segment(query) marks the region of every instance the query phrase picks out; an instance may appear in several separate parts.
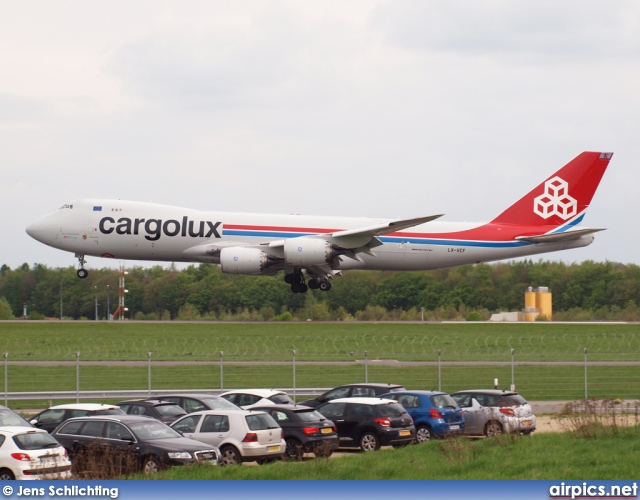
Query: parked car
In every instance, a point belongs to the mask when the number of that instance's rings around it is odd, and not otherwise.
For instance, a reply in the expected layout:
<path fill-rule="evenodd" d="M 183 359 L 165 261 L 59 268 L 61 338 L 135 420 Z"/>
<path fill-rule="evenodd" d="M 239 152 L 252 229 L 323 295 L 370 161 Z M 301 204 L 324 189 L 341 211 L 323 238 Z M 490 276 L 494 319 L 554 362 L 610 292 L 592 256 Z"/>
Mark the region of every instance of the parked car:
<path fill-rule="evenodd" d="M 335 399 L 357 397 L 376 397 L 386 393 L 406 390 L 403 386 L 394 384 L 368 383 L 356 383 L 354 384 L 348 384 L 336 387 L 320 395 L 315 398 L 300 402 L 301 405 L 316 408 L 322 404 Z"/>
<path fill-rule="evenodd" d="M 140 470 L 148 474 L 170 466 L 201 462 L 217 465 L 221 451 L 214 446 L 185 437 L 162 422 L 145 416 L 131 415 L 112 415 L 74 418 L 68 420 L 55 429 L 51 434 L 67 451 L 74 462 L 82 461 L 87 450 L 98 445 L 114 452 L 120 452 L 133 459 L 126 464 L 132 464 L 133 470 Z M 88 464 L 80 463 L 75 465 L 82 469 Z"/>
<path fill-rule="evenodd" d="M 318 411 L 336 424 L 340 441 L 340 447 L 358 447 L 364 451 L 374 451 L 385 445 L 400 446 L 408 444 L 415 440 L 415 427 L 412 419 L 406 410 L 397 401 L 375 398 L 343 398 L 330 401 L 318 407 Z"/>
<path fill-rule="evenodd" d="M 304 453 L 313 453 L 318 457 L 329 457 L 339 446 L 339 440 L 335 424 L 313 408 L 300 405 L 293 405 L 289 404 L 283 405 L 254 406 L 252 410 L 261 410 L 269 413 L 283 430 L 286 444 L 285 457 L 294 460 L 301 459 Z"/>
<path fill-rule="evenodd" d="M 142 415 L 156 419 L 166 424 L 169 424 L 186 414 L 185 410 L 176 404 L 171 402 L 156 400 L 130 400 L 116 403 L 126 414 L 133 415 Z"/>
<path fill-rule="evenodd" d="M 111 415 L 124 414 L 125 412 L 116 405 L 112 405 L 92 403 L 80 403 L 76 404 L 69 404 L 53 406 L 39 413 L 30 419 L 30 423 L 36 427 L 51 432 L 59 425 L 70 418 L 85 416 L 102 415 Z"/>
<path fill-rule="evenodd" d="M 32 424 L 20 415 L 6 406 L 0 405 L 0 426 L 14 426 L 29 427 L 33 427 Z"/>
<path fill-rule="evenodd" d="M 294 404 L 294 401 L 290 398 L 286 392 L 278 390 L 256 389 L 243 389 L 224 392 L 221 396 L 242 409 L 248 409 L 258 405 L 283 404 Z"/>
<path fill-rule="evenodd" d="M 516 392 L 499 390 L 490 390 L 479 389 L 459 391 L 450 395 L 462 409 L 465 421 L 465 434 L 472 435 L 478 435 L 493 436 L 504 432 L 508 433 L 517 432 L 525 434 L 529 434 L 536 430 L 536 419 L 531 407 L 523 397 Z"/>
<path fill-rule="evenodd" d="M 57 440 L 44 430 L 36 429 L 31 426 L 0 426 L 0 481 L 19 479 L 69 479 L 71 475 L 71 463 L 66 451 Z"/>
<path fill-rule="evenodd" d="M 412 418 L 416 429 L 416 439 L 418 443 L 429 441 L 433 437 L 441 438 L 461 434 L 464 430 L 464 417 L 461 410 L 449 394 L 442 392 L 419 391 L 407 391 L 395 392 L 381 395 L 380 398 L 391 399 L 399 402 L 407 411 Z"/>
<path fill-rule="evenodd" d="M 177 404 L 184 409 L 187 413 L 191 413 L 211 409 L 238 409 L 240 408 L 221 396 L 203 393 L 181 393 L 179 394 L 173 394 L 159 395 L 147 399 L 152 400 L 159 400 L 171 402 Z"/>
<path fill-rule="evenodd" d="M 189 414 L 174 422 L 171 427 L 183 435 L 215 446 L 220 449 L 222 465 L 238 464 L 255 461 L 262 463 L 281 458 L 285 451 L 286 445 L 283 431 L 271 416 L 264 411 L 234 410 L 207 410 Z"/>

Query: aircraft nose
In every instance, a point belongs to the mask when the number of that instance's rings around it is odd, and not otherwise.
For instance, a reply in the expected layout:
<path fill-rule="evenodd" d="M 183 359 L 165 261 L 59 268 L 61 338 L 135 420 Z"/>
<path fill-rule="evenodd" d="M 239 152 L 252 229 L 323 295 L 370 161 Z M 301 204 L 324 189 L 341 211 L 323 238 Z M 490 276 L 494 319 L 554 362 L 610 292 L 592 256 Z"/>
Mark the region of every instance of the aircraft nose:
<path fill-rule="evenodd" d="M 42 242 L 53 237 L 55 232 L 56 231 L 52 230 L 51 224 L 47 223 L 46 218 L 42 218 L 29 225 L 26 229 L 27 234 L 38 241 Z"/>

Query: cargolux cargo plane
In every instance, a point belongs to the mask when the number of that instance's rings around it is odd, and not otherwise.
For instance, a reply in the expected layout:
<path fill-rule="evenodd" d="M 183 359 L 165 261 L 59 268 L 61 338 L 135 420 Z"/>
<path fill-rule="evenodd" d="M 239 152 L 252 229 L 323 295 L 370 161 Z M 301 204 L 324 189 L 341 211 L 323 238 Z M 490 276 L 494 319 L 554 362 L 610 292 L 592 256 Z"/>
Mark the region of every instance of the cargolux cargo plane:
<path fill-rule="evenodd" d="M 470 223 L 435 221 L 442 215 L 436 215 L 400 220 L 201 211 L 151 203 L 102 199 L 84 199 L 73 201 L 30 225 L 26 230 L 30 236 L 49 246 L 74 253 L 79 261 L 78 278 L 87 278 L 85 256 L 138 260 L 195 262 L 219 264 L 224 273 L 256 275 L 276 275 L 281 269 L 293 292 L 304 293 L 310 288 L 326 291 L 331 288 L 330 279 L 344 270 L 358 269 L 406 271 L 427 270 L 500 260 L 586 246 L 593 242 L 595 230 L 580 225 L 613 153 L 583 152 L 489 222 Z"/>

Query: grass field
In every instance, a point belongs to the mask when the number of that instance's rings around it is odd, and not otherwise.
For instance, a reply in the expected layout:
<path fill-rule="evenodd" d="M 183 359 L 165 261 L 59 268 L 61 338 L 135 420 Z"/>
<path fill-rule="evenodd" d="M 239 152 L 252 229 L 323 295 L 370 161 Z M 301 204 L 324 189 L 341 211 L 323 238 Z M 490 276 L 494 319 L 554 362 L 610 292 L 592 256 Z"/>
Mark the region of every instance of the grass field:
<path fill-rule="evenodd" d="M 216 360 L 222 350 L 228 360 L 282 361 L 289 360 L 293 349 L 297 350 L 297 359 L 315 361 L 350 360 L 350 351 L 361 358 L 366 350 L 369 358 L 394 359 L 405 361 L 437 361 L 439 350 L 444 361 L 507 361 L 513 348 L 518 361 L 581 361 L 586 347 L 591 361 L 640 361 L 640 325 L 626 324 L 502 323 L 324 323 L 260 323 L 92 322 L 0 322 L 0 351 L 9 353 L 10 360 L 75 360 L 75 352 L 81 352 L 83 360 L 146 360 L 149 351 L 156 360 Z"/>
<path fill-rule="evenodd" d="M 575 438 L 566 433 L 534 434 L 530 436 L 502 436 L 497 439 L 474 440 L 462 439 L 436 441 L 395 449 L 386 449 L 369 453 L 354 452 L 344 457 L 325 459 L 311 459 L 304 462 L 277 462 L 261 466 L 246 466 L 215 467 L 207 466 L 176 467 L 157 475 L 157 479 L 280 480 L 320 480 L 324 479 L 343 480 L 368 480 L 383 479 L 406 480 L 521 480 L 628 480 L 637 476 L 636 460 L 640 450 L 639 427 L 633 427 L 611 434 L 605 433 L 594 439 Z"/>
<path fill-rule="evenodd" d="M 77 389 L 76 352 L 80 352 L 80 390 L 201 389 L 256 387 L 329 387 L 360 381 L 400 383 L 411 389 L 440 389 L 449 392 L 472 387 L 492 387 L 495 377 L 505 389 L 514 381 L 516 388 L 530 400 L 572 400 L 587 397 L 603 398 L 640 399 L 640 326 L 619 324 L 573 324 L 551 323 L 514 324 L 465 323 L 461 324 L 401 323 L 161 323 L 139 322 L 27 322 L 0 322 L 0 352 L 5 352 L 10 362 L 7 366 L 8 392 L 54 391 L 73 391 Z M 90 361 L 113 361 L 115 366 L 93 366 Z M 201 363 L 168 366 L 160 361 Z M 34 408 L 33 402 L 16 403 L 11 406 Z M 585 381 L 584 351 L 587 347 L 588 369 Z M 248 362 L 269 362 L 274 364 L 240 365 Z M 297 351 L 294 381 L 293 348 Z M 220 351 L 224 352 L 223 371 L 220 364 Z M 151 352 L 151 371 L 146 363 Z M 431 364 L 409 365 L 411 361 Z M 510 363 L 513 348 L 515 364 Z M 32 360 L 37 364 L 20 364 Z"/>

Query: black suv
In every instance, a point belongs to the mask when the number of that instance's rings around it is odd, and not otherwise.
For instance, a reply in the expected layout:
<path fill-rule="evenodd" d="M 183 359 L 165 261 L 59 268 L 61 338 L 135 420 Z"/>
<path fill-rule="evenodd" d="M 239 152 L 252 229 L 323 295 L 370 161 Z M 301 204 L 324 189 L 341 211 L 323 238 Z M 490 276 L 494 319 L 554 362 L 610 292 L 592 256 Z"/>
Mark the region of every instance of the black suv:
<path fill-rule="evenodd" d="M 391 392 L 403 391 L 407 390 L 403 386 L 394 384 L 368 383 L 358 383 L 354 384 L 349 384 L 337 387 L 326 392 L 313 399 L 300 402 L 301 405 L 316 408 L 322 404 L 335 399 L 341 398 L 364 397 L 377 397 L 383 394 Z"/>
<path fill-rule="evenodd" d="M 283 430 L 286 443 L 285 457 L 294 460 L 300 460 L 304 454 L 313 452 L 316 457 L 329 457 L 339 446 L 339 440 L 335 424 L 313 408 L 300 405 L 281 404 L 252 407 L 251 410 L 260 410 L 269 413 Z"/>
<path fill-rule="evenodd" d="M 208 444 L 185 437 L 162 422 L 144 416 L 121 415 L 117 416 L 99 416 L 75 418 L 68 420 L 55 429 L 51 434 L 67 451 L 75 466 L 82 470 L 90 466 L 89 460 L 90 455 L 87 451 L 93 449 L 101 450 L 110 449 L 134 460 L 125 462 L 135 470 L 141 470 L 148 474 L 169 466 L 200 462 L 218 464 L 220 455 L 219 449 Z"/>
<path fill-rule="evenodd" d="M 364 451 L 374 451 L 385 445 L 403 446 L 414 441 L 416 436 L 413 420 L 401 404 L 392 400 L 373 398 L 350 398 L 346 399 L 337 399 L 326 403 L 317 408 L 318 412 L 322 414 L 336 424 L 340 441 L 340 447 L 358 447 Z"/>
<path fill-rule="evenodd" d="M 166 424 L 170 424 L 179 418 L 187 414 L 185 410 L 176 404 L 171 402 L 157 400 L 130 400 L 116 403 L 127 415 L 142 415 L 156 419 Z"/>

